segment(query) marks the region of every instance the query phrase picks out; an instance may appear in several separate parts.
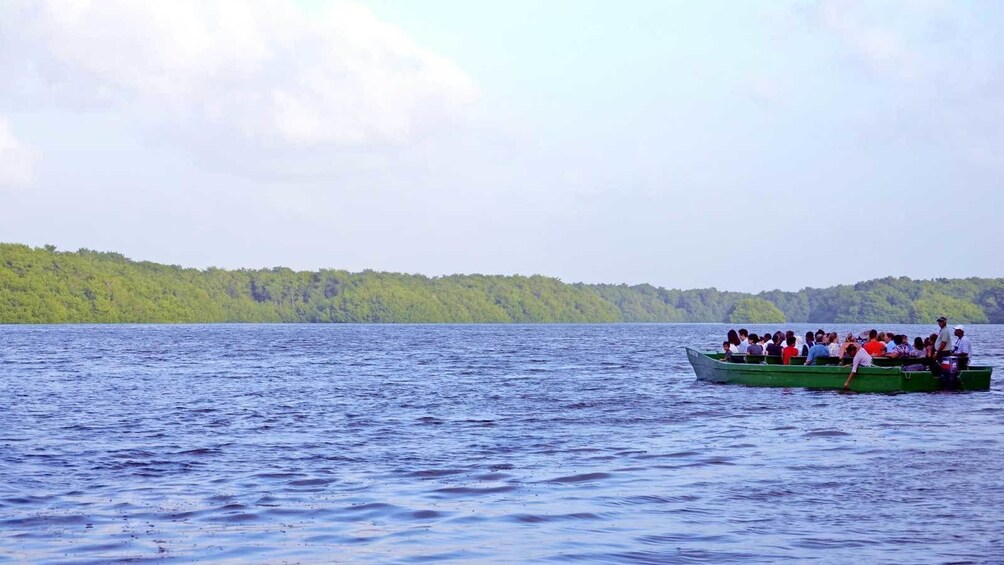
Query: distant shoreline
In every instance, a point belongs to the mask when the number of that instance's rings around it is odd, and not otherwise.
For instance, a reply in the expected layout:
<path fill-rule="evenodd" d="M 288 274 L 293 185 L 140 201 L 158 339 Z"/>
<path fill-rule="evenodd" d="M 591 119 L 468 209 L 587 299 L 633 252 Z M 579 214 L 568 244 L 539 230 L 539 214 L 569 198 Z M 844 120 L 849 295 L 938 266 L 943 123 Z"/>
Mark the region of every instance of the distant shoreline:
<path fill-rule="evenodd" d="M 854 284 L 793 292 L 771 291 L 754 294 L 707 289 L 677 290 L 647 285 L 565 283 L 547 276 L 454 275 L 438 277 L 369 271 L 354 273 L 341 270 L 295 271 L 287 268 L 227 270 L 212 268 L 202 270 L 131 260 L 118 253 L 87 250 L 63 253 L 52 246 L 33 248 L 23 244 L 0 244 L 0 324 L 323 323 L 421 324 L 606 323 L 847 324 L 932 324 L 938 316 L 945 315 L 954 323 L 975 324 L 1004 323 L 1004 278 L 918 280 L 888 277 Z"/>

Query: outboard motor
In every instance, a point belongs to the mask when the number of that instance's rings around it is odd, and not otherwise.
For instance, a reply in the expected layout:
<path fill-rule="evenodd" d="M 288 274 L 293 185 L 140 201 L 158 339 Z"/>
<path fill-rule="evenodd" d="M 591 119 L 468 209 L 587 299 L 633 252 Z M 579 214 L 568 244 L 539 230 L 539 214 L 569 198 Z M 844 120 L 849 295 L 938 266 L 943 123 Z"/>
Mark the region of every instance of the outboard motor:
<path fill-rule="evenodd" d="M 940 365 L 940 386 L 941 390 L 960 390 L 962 386 L 960 371 L 959 357 L 953 356 L 947 356 L 942 358 Z"/>

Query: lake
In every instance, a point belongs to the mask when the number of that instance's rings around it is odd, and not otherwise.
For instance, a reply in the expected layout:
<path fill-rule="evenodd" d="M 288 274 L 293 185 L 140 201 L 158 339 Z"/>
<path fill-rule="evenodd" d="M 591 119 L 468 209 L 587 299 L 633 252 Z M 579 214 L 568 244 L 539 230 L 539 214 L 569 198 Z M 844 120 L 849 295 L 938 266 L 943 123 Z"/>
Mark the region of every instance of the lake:
<path fill-rule="evenodd" d="M 633 325 L 240 325 L 0 326 L 0 562 L 81 563 L 155 559 L 182 562 L 452 562 L 754 563 L 758 562 L 877 563 L 999 562 L 1003 559 L 1004 439 L 1004 326 L 970 326 L 976 362 L 997 367 L 990 392 L 876 395 L 711 385 L 696 381 L 682 347 L 718 350 L 729 326 L 717 324 Z M 913 336 L 934 332 L 930 326 L 885 326 Z M 826 330 L 867 330 L 867 326 L 828 325 Z M 799 335 L 820 325 L 791 324 Z M 789 328 L 750 325 L 753 332 Z"/>

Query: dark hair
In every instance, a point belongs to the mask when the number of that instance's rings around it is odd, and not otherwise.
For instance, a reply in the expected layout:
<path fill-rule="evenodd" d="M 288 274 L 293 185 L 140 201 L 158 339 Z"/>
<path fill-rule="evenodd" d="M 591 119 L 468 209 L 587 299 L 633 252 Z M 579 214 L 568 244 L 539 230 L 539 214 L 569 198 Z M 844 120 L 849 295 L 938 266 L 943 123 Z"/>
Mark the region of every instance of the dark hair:
<path fill-rule="evenodd" d="M 915 338 L 914 343 L 914 348 L 920 350 L 918 349 L 922 349 L 925 347 L 925 343 L 923 339 L 919 336 Z"/>
<path fill-rule="evenodd" d="M 749 336 L 749 333 L 747 329 L 743 328 L 738 331 L 739 336 Z"/>
<path fill-rule="evenodd" d="M 779 344 L 784 336 L 780 331 L 776 331 L 773 335 L 772 341 Z"/>
<path fill-rule="evenodd" d="M 807 342 L 811 342 L 814 341 L 814 334 L 810 331 L 805 334 L 806 340 Z"/>
<path fill-rule="evenodd" d="M 757 342 L 759 341 L 759 337 L 757 334 L 753 333 L 754 334 L 749 334 L 748 339 L 749 337 L 749 341 L 753 342 Z"/>
<path fill-rule="evenodd" d="M 722 345 L 724 346 L 722 347 L 727 347 L 731 345 L 732 344 L 728 341 L 724 341 Z"/>
<path fill-rule="evenodd" d="M 793 336 L 789 336 L 786 340 L 788 346 L 793 346 L 796 342 L 796 338 Z"/>
<path fill-rule="evenodd" d="M 873 329 L 869 331 L 869 339 L 876 339 L 878 335 L 878 334 L 877 330 Z"/>
<path fill-rule="evenodd" d="M 733 344 L 738 346 L 740 344 L 740 340 L 735 330 L 730 329 L 728 332 L 728 339 L 729 343 Z"/>
<path fill-rule="evenodd" d="M 858 348 L 856 344 L 854 343 L 850 343 L 847 347 L 845 351 L 847 353 L 854 354 Z"/>
<path fill-rule="evenodd" d="M 822 329 L 817 329 L 816 334 L 817 335 L 821 335 L 819 334 L 826 335 L 826 332 Z"/>

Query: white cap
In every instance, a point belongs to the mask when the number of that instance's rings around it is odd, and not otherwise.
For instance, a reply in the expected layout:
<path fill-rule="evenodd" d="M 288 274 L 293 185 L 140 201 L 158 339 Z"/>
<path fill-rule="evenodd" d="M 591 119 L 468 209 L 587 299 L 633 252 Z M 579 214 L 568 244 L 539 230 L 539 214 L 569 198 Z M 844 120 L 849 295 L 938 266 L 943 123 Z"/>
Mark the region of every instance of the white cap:
<path fill-rule="evenodd" d="M 965 329 L 963 325 L 956 325 L 955 327 L 954 325 L 954 330 L 958 330 L 965 331 Z"/>

